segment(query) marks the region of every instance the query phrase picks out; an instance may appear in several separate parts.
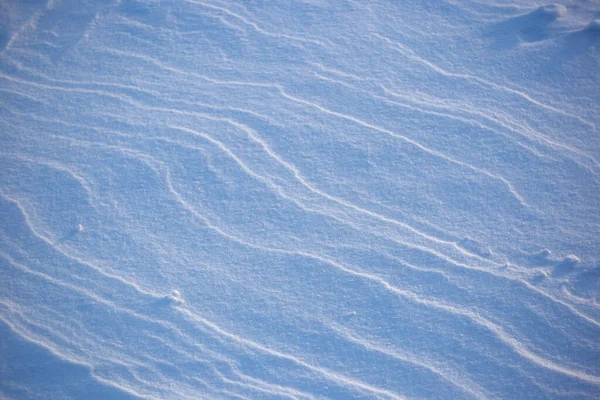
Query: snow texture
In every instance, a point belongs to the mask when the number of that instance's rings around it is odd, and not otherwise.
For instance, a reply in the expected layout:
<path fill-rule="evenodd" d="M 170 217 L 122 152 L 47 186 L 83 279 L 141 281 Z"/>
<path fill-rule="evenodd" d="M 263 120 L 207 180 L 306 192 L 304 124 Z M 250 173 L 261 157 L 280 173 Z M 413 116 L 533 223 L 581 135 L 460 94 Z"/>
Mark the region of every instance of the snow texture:
<path fill-rule="evenodd" d="M 600 6 L 597 1 L 567 0 L 552 4 L 529 0 L 274 0 L 0 0 L 0 399 L 600 399 Z"/>

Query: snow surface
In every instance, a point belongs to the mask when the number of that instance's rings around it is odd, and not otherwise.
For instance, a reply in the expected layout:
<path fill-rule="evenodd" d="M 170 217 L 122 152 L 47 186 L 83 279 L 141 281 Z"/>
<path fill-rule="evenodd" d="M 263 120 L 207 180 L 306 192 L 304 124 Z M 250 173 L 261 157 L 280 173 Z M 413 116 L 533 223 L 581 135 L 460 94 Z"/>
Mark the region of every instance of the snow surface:
<path fill-rule="evenodd" d="M 165 0 L 0 0 L 0 399 L 600 399 L 600 7 L 598 1 L 570 0 L 554 4 L 525 0 L 279 0 L 275 1 Z"/>

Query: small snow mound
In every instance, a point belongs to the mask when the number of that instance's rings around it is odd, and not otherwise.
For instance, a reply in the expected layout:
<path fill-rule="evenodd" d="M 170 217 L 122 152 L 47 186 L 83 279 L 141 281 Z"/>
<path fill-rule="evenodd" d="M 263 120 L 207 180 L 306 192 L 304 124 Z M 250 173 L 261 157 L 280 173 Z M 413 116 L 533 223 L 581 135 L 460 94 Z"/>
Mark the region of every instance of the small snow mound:
<path fill-rule="evenodd" d="M 580 259 L 577 256 L 573 255 L 569 255 L 565 257 L 560 264 L 570 265 L 573 266 L 579 263 L 580 263 Z"/>
<path fill-rule="evenodd" d="M 555 3 L 551 3 L 549 4 L 543 5 L 536 9 L 532 14 L 537 15 L 546 19 L 555 20 L 565 16 L 567 13 L 567 8 L 563 5 Z"/>
<path fill-rule="evenodd" d="M 557 262 L 559 260 L 553 259 L 551 250 L 547 249 L 548 248 L 544 248 L 539 251 L 531 254 L 528 256 L 528 260 L 532 265 L 543 266 L 551 265 Z"/>
<path fill-rule="evenodd" d="M 178 304 L 183 304 L 184 302 L 183 298 L 178 290 L 173 290 L 170 296 L 171 300 L 175 303 Z"/>
<path fill-rule="evenodd" d="M 562 276 L 570 273 L 575 270 L 576 265 L 580 263 L 580 259 L 574 255 L 568 255 L 559 263 L 554 266 L 553 275 L 556 276 Z"/>
<path fill-rule="evenodd" d="M 160 299 L 158 303 L 165 305 L 180 305 L 185 303 L 185 301 L 182 296 L 180 292 L 178 290 L 174 290 L 168 295 L 166 295 Z"/>
<path fill-rule="evenodd" d="M 580 297 L 591 299 L 597 299 L 598 294 L 600 291 L 600 267 L 596 266 L 598 262 L 593 263 L 594 266 L 582 271 L 572 282 L 572 286 L 571 289 L 573 293 Z"/>
<path fill-rule="evenodd" d="M 493 39 L 499 48 L 510 48 L 523 43 L 534 43 L 544 41 L 556 36 L 558 32 L 553 24 L 567 14 L 567 8 L 562 5 L 554 3 L 543 5 L 528 12 L 508 19 L 499 23 L 495 24 L 489 28 L 487 35 Z"/>
<path fill-rule="evenodd" d="M 539 258 L 542 259 L 547 259 L 551 256 L 551 252 L 549 249 L 545 248 L 536 253 L 535 255 Z"/>
<path fill-rule="evenodd" d="M 600 19 L 593 19 L 583 30 L 583 31 L 588 32 L 595 34 L 600 34 Z"/>
<path fill-rule="evenodd" d="M 548 273 L 544 271 L 541 271 L 535 275 L 530 279 L 530 283 L 531 283 L 535 285 L 541 284 L 542 282 L 548 278 Z"/>

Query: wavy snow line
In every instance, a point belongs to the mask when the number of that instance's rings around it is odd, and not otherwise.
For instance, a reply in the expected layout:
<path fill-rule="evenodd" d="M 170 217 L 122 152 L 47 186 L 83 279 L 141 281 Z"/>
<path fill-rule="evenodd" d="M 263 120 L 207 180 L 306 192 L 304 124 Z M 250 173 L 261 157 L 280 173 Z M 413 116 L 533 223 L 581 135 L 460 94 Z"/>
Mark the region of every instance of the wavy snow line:
<path fill-rule="evenodd" d="M 19 201 L 7 195 L 0 189 L 0 195 L 3 199 L 16 205 L 22 214 L 25 222 L 29 229 L 33 234 L 52 248 L 64 256 L 82 265 L 85 265 L 99 274 L 108 278 L 119 282 L 134 289 L 142 294 L 153 297 L 156 299 L 160 299 L 164 297 L 143 289 L 133 282 L 131 282 L 117 275 L 112 274 L 103 270 L 97 266 L 93 265 L 86 261 L 70 254 L 69 254 L 63 250 L 50 239 L 39 232 L 35 229 L 27 212 Z"/>
<path fill-rule="evenodd" d="M 600 322 L 582 313 L 571 305 L 537 288 L 520 278 L 515 279 L 491 270 L 464 264 L 431 248 L 409 243 L 393 238 L 387 238 L 396 243 L 431 254 L 457 267 L 475 271 L 524 285 L 529 289 L 559 305 L 564 306 L 575 315 L 596 326 L 600 326 Z M 207 226 L 228 239 L 264 251 L 276 251 L 281 252 L 280 250 L 250 243 L 239 239 L 227 233 L 210 222 L 208 218 L 200 214 L 176 192 L 171 181 L 169 169 L 162 163 L 145 154 L 116 146 L 102 145 L 103 147 L 110 148 L 133 157 L 148 164 L 157 174 L 162 175 L 151 163 L 162 165 L 166 170 L 165 176 L 168 189 L 177 201 L 186 209 L 204 222 Z M 171 126 L 172 129 L 178 129 L 199 136 L 216 145 L 230 157 L 249 175 L 268 186 L 279 196 L 292 202 L 306 212 L 315 213 L 328 217 L 361 231 L 363 229 L 344 219 L 320 210 L 309 208 L 296 199 L 287 195 L 276 185 L 270 180 L 256 173 L 252 170 L 228 148 L 221 142 L 211 137 L 188 128 Z M 161 138 L 166 141 L 194 149 L 199 149 L 194 146 L 169 139 Z"/>
<path fill-rule="evenodd" d="M 255 23 L 240 15 L 224 7 L 217 6 L 213 4 L 209 4 L 204 2 L 191 0 L 183 0 L 187 3 L 198 5 L 223 12 L 223 13 L 241 21 L 245 24 L 250 26 L 260 33 L 266 36 L 277 38 L 284 38 L 289 40 L 302 42 L 316 44 L 323 47 L 328 47 L 321 42 L 317 40 L 304 38 L 285 34 L 281 33 L 272 33 L 265 30 L 261 28 Z M 331 42 L 329 45 L 331 46 Z"/>
<path fill-rule="evenodd" d="M 84 368 L 88 370 L 92 378 L 102 385 L 120 390 L 136 398 L 151 400 L 159 400 L 159 398 L 141 394 L 137 392 L 133 389 L 102 378 L 95 374 L 93 366 L 85 363 L 80 360 L 72 358 L 62 353 L 49 344 L 36 339 L 28 332 L 19 328 L 9 320 L 0 312 L 0 321 L 4 322 L 13 332 L 26 341 L 45 349 L 64 362 L 76 365 Z"/>
<path fill-rule="evenodd" d="M 11 35 L 11 36 L 4 48 L 0 52 L 0 57 L 3 57 L 12 47 L 14 42 L 18 40 L 23 33 L 28 29 L 37 27 L 36 26 L 37 21 L 44 15 L 44 13 L 52 8 L 54 4 L 54 0 L 48 0 L 43 10 L 35 11 L 32 16 L 20 27 L 18 31 Z"/>
<path fill-rule="evenodd" d="M 600 328 L 600 322 L 582 313 L 571 305 L 539 289 L 520 278 L 514 278 L 486 269 L 462 263 L 431 248 L 409 243 L 393 238 L 387 238 L 398 244 L 431 254 L 457 267 L 475 271 L 523 285 L 534 292 L 561 306 L 565 307 L 576 316 Z M 360 231 L 361 229 L 354 224 L 344 219 L 320 210 L 309 208 L 298 200 L 285 194 L 282 190 L 270 180 L 258 174 L 251 169 L 228 148 L 221 142 L 211 137 L 188 128 L 172 126 L 171 129 L 178 129 L 204 138 L 218 147 L 230 157 L 249 175 L 271 188 L 277 195 L 294 203 L 304 211 L 326 216 Z M 198 213 L 192 206 L 188 204 L 174 188 L 171 179 L 168 167 L 162 165 L 166 170 L 165 178 L 169 190 L 176 200 L 186 209 L 204 222 L 207 226 L 223 236 L 238 243 L 264 251 L 276 251 L 290 254 L 288 252 L 247 242 L 227 233 L 215 225 L 206 217 Z M 147 155 L 115 146 L 105 146 L 130 155 L 143 161 L 150 160 L 156 163 L 162 164 Z M 163 140 L 198 150 L 195 146 L 181 143 L 170 139 L 162 138 Z M 412 266 L 414 268 L 419 269 L 418 267 Z"/>
<path fill-rule="evenodd" d="M 443 380 L 448 382 L 455 387 L 477 399 L 483 400 L 488 398 L 482 389 L 475 382 L 468 378 L 458 377 L 455 369 L 445 368 L 444 372 L 432 364 L 424 362 L 416 356 L 405 351 L 400 352 L 395 349 L 385 348 L 354 334 L 348 329 L 338 325 L 332 321 L 325 321 L 324 324 L 348 341 L 358 345 L 370 351 L 379 353 L 402 362 L 406 362 L 416 366 L 420 367 L 429 371 Z M 466 384 L 460 381 L 465 379 L 469 382 Z"/>
<path fill-rule="evenodd" d="M 281 95 L 289 100 L 315 108 L 324 113 L 348 120 L 367 128 L 381 132 L 402 140 L 414 146 L 427 153 L 459 166 L 500 181 L 507 187 L 509 191 L 521 204 L 524 208 L 529 208 L 529 206 L 511 183 L 504 178 L 472 165 L 455 159 L 440 152 L 429 148 L 407 137 L 368 123 L 357 118 L 330 110 L 316 103 L 287 94 L 284 87 L 278 84 L 237 81 L 226 81 L 214 79 L 203 75 L 185 72 L 169 66 L 152 58 L 138 55 L 134 53 L 117 52 L 126 55 L 142 59 L 170 71 L 189 76 L 194 76 L 215 84 L 226 85 L 238 85 L 267 88 L 276 89 Z M 120 98 L 121 100 L 138 104 L 131 99 L 124 99 Z M 24 83 L 31 83 L 25 81 Z"/>
<path fill-rule="evenodd" d="M 312 192 L 318 195 L 326 198 L 336 203 L 352 209 L 358 212 L 369 216 L 384 222 L 400 226 L 428 240 L 438 243 L 451 246 L 465 255 L 479 259 L 487 262 L 490 261 L 476 254 L 472 253 L 452 242 L 448 241 L 432 236 L 421 231 L 404 222 L 399 221 L 360 207 L 352 203 L 334 196 L 315 187 L 309 182 L 295 166 L 288 162 L 283 160 L 281 156 L 276 153 L 269 146 L 266 141 L 256 135 L 253 130 L 246 126 L 231 120 L 231 123 L 245 131 L 251 139 L 258 143 L 268 154 L 280 164 L 293 173 L 294 177 L 304 186 Z"/>
<path fill-rule="evenodd" d="M 523 207 L 528 208 L 530 207 L 509 181 L 502 177 L 472 165 L 453 158 L 441 152 L 429 148 L 405 136 L 366 122 L 352 116 L 334 111 L 328 109 L 316 103 L 298 98 L 287 94 L 282 88 L 278 88 L 283 97 L 296 102 L 315 108 L 323 113 L 344 119 L 355 123 L 366 128 L 380 132 L 401 140 L 414 146 L 426 153 L 442 159 L 451 163 L 478 173 L 493 179 L 501 181 L 507 188 L 510 193 L 516 198 Z"/>
<path fill-rule="evenodd" d="M 17 262 L 10 256 L 0 250 L 0 256 L 8 261 L 10 265 L 19 270 L 26 273 L 37 277 L 54 285 L 62 287 L 79 294 L 118 312 L 126 314 L 150 323 L 156 324 L 167 329 L 173 329 L 166 325 L 163 321 L 154 319 L 137 313 L 135 311 L 123 308 L 104 298 L 70 283 L 65 282 L 50 276 L 44 273 L 33 270 L 26 266 Z M 266 382 L 243 374 L 235 370 L 235 364 L 230 360 L 224 359 L 219 355 L 220 360 L 229 364 L 233 371 L 242 379 L 254 382 L 253 388 L 268 393 L 280 395 L 287 395 L 300 396 L 301 398 L 314 399 L 310 394 L 304 393 L 297 390 Z M 175 331 L 185 340 L 195 346 L 198 346 L 183 332 Z M 189 357 L 188 352 L 179 351 L 173 347 L 171 343 L 162 342 L 182 355 Z M 55 349 L 65 360 L 69 357 Z M 153 368 L 146 364 L 142 363 L 138 365 L 147 368 Z M 271 387 L 280 389 L 279 391 L 268 389 Z M 149 383 L 139 377 L 138 381 Z M 131 376 L 136 376 L 134 372 L 130 370 Z M 237 382 L 242 385 L 250 385 L 243 382 Z M 107 359 L 112 362 L 116 362 L 118 360 L 112 359 Z M 154 387 L 154 385 L 147 384 L 146 386 Z M 128 365 L 123 365 L 129 370 Z M 86 364 L 93 368 L 91 364 Z M 109 382 L 107 379 L 103 381 Z M 117 383 L 110 381 L 112 383 Z"/>
<path fill-rule="evenodd" d="M 47 102 L 39 98 L 17 90 L 13 89 L 9 89 L 5 87 L 0 87 L 0 92 L 4 92 L 9 94 L 11 96 L 19 96 L 36 103 L 40 103 L 46 106 L 50 103 Z M 2 102 L 4 106 L 8 109 L 9 109 L 9 105 L 7 103 L 3 102 Z"/>
<path fill-rule="evenodd" d="M 372 35 L 384 41 L 408 58 L 420 63 L 431 70 L 444 76 L 468 80 L 492 87 L 492 88 L 519 96 L 527 101 L 544 109 L 561 115 L 576 119 L 581 122 L 591 127 L 595 130 L 596 128 L 595 124 L 580 117 L 534 99 L 530 95 L 515 89 L 510 88 L 506 86 L 495 83 L 479 77 L 467 74 L 449 72 L 429 61 L 419 56 L 415 55 L 413 51 L 401 44 L 377 33 L 372 33 Z"/>
<path fill-rule="evenodd" d="M 334 202 L 335 203 L 354 210 L 360 213 L 384 222 L 400 226 L 430 241 L 445 245 L 451 246 L 461 253 L 470 257 L 481 258 L 480 256 L 469 252 L 453 242 L 443 240 L 420 231 L 410 225 L 362 208 L 352 203 L 338 198 L 316 188 L 309 182 L 306 179 L 295 166 L 285 161 L 271 149 L 265 141 L 260 138 L 247 126 L 226 118 L 209 118 L 221 121 L 225 120 L 247 133 L 250 138 L 261 146 L 267 153 L 271 157 L 291 172 L 298 181 L 311 192 Z M 246 172 L 255 178 L 267 184 L 279 193 L 289 199 L 288 195 L 283 195 L 280 188 L 271 181 L 259 175 L 253 171 L 229 149 L 224 144 L 209 136 L 184 127 L 170 126 L 170 128 L 182 130 L 202 137 L 218 146 L 223 151 L 227 154 Z M 293 200 L 297 205 L 300 202 Z M 324 215 L 331 216 L 330 214 L 324 213 Z"/>
<path fill-rule="evenodd" d="M 260 144 L 268 154 L 293 173 L 300 183 L 314 193 L 327 198 L 332 201 L 350 208 L 374 218 L 403 227 L 426 239 L 454 247 L 458 251 L 470 257 L 481 258 L 480 256 L 469 252 L 452 242 L 447 242 L 426 234 L 407 224 L 396 220 L 385 217 L 373 212 L 359 207 L 353 204 L 337 198 L 317 189 L 309 183 L 306 180 L 295 167 L 281 159 L 281 157 L 274 153 L 264 141 L 256 136 L 250 128 L 244 125 L 227 118 L 221 117 L 214 117 L 203 113 L 191 112 L 162 107 L 147 106 L 133 100 L 128 96 L 116 94 L 98 90 L 78 88 L 70 88 L 50 86 L 4 76 L 7 79 L 40 87 L 67 91 L 71 91 L 104 95 L 125 102 L 142 109 L 153 111 L 161 111 L 179 114 L 198 116 L 208 119 L 226 122 L 246 132 L 250 138 Z M 280 93 L 285 94 L 281 88 Z"/>
<path fill-rule="evenodd" d="M 178 307 L 179 311 L 190 319 L 207 327 L 216 332 L 220 335 L 242 345 L 258 350 L 263 353 L 287 360 L 295 364 L 317 373 L 335 382 L 344 384 L 359 390 L 386 396 L 393 399 L 405 399 L 395 393 L 346 377 L 328 369 L 310 364 L 292 355 L 284 353 L 270 348 L 249 339 L 244 338 L 227 331 L 212 322 L 207 320 L 191 311 L 182 307 Z"/>
<path fill-rule="evenodd" d="M 313 254 L 301 251 L 290 251 L 268 248 L 248 243 L 229 234 L 210 223 L 206 217 L 201 216 L 201 219 L 210 227 L 224 236 L 239 243 L 265 251 L 299 255 L 323 262 L 351 275 L 363 278 L 379 284 L 389 291 L 402 297 L 407 298 L 416 303 L 442 310 L 451 314 L 466 317 L 476 324 L 485 328 L 491 332 L 506 345 L 522 357 L 541 367 L 576 378 L 589 383 L 600 385 L 600 377 L 598 377 L 563 367 L 543 358 L 530 351 L 526 348 L 518 341 L 506 333 L 502 327 L 486 319 L 471 311 L 467 311 L 438 301 L 423 299 L 412 292 L 396 288 L 379 276 L 351 269 L 344 266 L 332 260 Z M 197 216 L 199 215 L 192 206 L 185 202 L 177 192 L 176 193 L 170 184 L 170 188 L 177 197 L 184 207 Z"/>
<path fill-rule="evenodd" d="M 76 85 L 71 89 L 94 90 L 99 90 L 94 88 L 89 89 L 84 87 L 77 86 L 98 86 L 102 90 L 105 88 L 114 88 L 134 91 L 143 93 L 152 96 L 157 99 L 183 103 L 187 105 L 198 106 L 204 107 L 216 110 L 226 110 L 240 112 L 255 117 L 271 124 L 278 125 L 271 117 L 251 110 L 239 107 L 223 106 L 195 101 L 190 101 L 179 99 L 175 99 L 167 97 L 161 92 L 157 90 L 143 88 L 138 85 L 133 85 L 111 82 L 84 81 L 72 80 L 56 79 L 25 66 L 19 68 L 33 76 L 44 79 L 45 81 L 60 85 Z M 0 88 L 0 91 L 6 91 L 11 94 L 18 94 L 28 98 L 34 101 L 42 101 L 37 98 L 24 93 L 10 91 L 4 88 Z M 48 104 L 46 101 L 44 104 Z"/>
<path fill-rule="evenodd" d="M 560 142 L 550 139 L 524 122 L 520 123 L 508 120 L 507 117 L 504 122 L 498 115 L 498 111 L 485 110 L 479 111 L 466 106 L 467 105 L 460 105 L 468 114 L 475 115 L 495 123 L 508 130 L 524 137 L 530 140 L 540 142 L 553 149 L 562 149 L 577 156 L 589 159 L 595 167 L 600 167 L 600 163 L 592 156 L 580 150 Z M 430 105 L 451 111 L 456 109 L 448 105 L 435 105 L 427 101 L 421 101 L 410 98 L 410 101 L 420 104 Z M 405 98 L 405 97 L 387 88 L 382 86 L 382 90 L 394 97 Z M 549 156 L 543 156 L 533 149 L 512 138 L 512 140 L 537 155 L 543 157 Z M 572 160 L 586 169 L 591 170 L 585 164 L 581 164 L 576 158 Z M 493 130 L 501 135 L 506 136 L 506 134 Z M 438 113 L 445 116 L 449 114 L 442 113 Z M 514 129 L 511 125 L 515 125 Z"/>
<path fill-rule="evenodd" d="M 596 385 L 600 385 L 600 377 L 573 370 L 556 364 L 537 355 L 529 350 L 520 342 L 512 337 L 500 326 L 472 311 L 465 310 L 445 303 L 437 300 L 424 299 L 412 292 L 395 287 L 382 278 L 376 275 L 351 269 L 332 260 L 308 253 L 303 253 L 310 257 L 316 259 L 333 266 L 340 270 L 349 274 L 355 276 L 377 283 L 390 292 L 419 304 L 447 312 L 453 315 L 465 317 L 494 334 L 499 340 L 509 347 L 520 356 L 543 368 L 556 372 Z"/>
<path fill-rule="evenodd" d="M 390 392 L 376 388 L 372 386 L 368 385 L 328 370 L 325 370 L 302 361 L 292 356 L 286 355 L 284 353 L 274 352 L 273 355 L 278 354 L 284 355 L 289 360 L 295 359 L 299 361 L 299 364 L 315 372 L 325 373 L 322 375 L 329 379 L 333 379 L 338 382 L 342 382 L 347 384 L 351 384 L 357 388 L 370 391 L 376 393 L 383 394 L 395 399 L 402 399 L 402 398 Z M 152 296 L 158 299 L 164 298 L 160 296 L 140 288 L 137 284 L 127 281 L 120 277 L 106 273 L 96 267 L 94 267 L 80 259 L 70 256 L 52 244 L 51 241 L 35 231 L 28 220 L 27 214 L 18 201 L 11 198 L 0 191 L 0 195 L 8 201 L 15 203 L 20 209 L 30 226 L 30 230 L 35 233 L 41 239 L 53 247 L 62 254 L 83 264 L 89 266 L 101 274 L 132 287 L 141 294 Z M 212 328 L 217 326 L 205 320 L 204 321 L 213 326 L 207 325 Z M 203 218 L 207 223 L 209 221 Z M 200 215 L 195 212 L 195 215 Z"/>
<path fill-rule="evenodd" d="M 414 104 L 431 107 L 429 109 L 398 102 L 382 96 L 377 95 L 373 93 L 350 84 L 346 82 L 335 79 L 313 72 L 318 78 L 332 83 L 338 84 L 353 90 L 366 94 L 371 97 L 395 106 L 424 114 L 451 119 L 469 125 L 486 129 L 499 135 L 507 138 L 534 155 L 541 158 L 551 158 L 542 154 L 536 149 L 529 146 L 501 131 L 496 129 L 480 120 L 476 118 L 467 118 L 451 112 L 454 111 L 459 111 L 453 107 L 442 105 L 437 105 L 432 102 L 420 101 L 412 97 L 400 95 L 382 86 L 379 86 L 384 92 Z M 468 110 L 468 114 L 479 115 L 484 119 L 488 119 L 492 122 L 497 124 L 512 132 L 523 135 L 516 130 L 482 112 L 472 110 Z M 436 111 L 435 107 L 449 110 L 449 113 Z"/>
<path fill-rule="evenodd" d="M 365 231 L 357 225 L 357 224 L 345 219 L 318 209 L 310 208 L 297 199 L 284 193 L 282 188 L 275 184 L 273 181 L 258 174 L 251 169 L 228 148 L 224 144 L 209 136 L 184 127 L 170 126 L 171 129 L 176 129 L 188 132 L 202 137 L 216 145 L 236 162 L 246 173 L 264 184 L 274 192 L 277 196 L 292 202 L 304 211 L 321 215 L 335 220 L 349 226 L 358 231 Z M 454 265 L 460 266 L 466 268 L 487 271 L 480 268 L 467 265 L 439 252 L 435 249 L 417 244 L 407 242 L 394 238 L 387 237 L 387 239 L 401 245 L 431 254 Z M 455 242 L 445 241 L 438 238 L 433 238 L 440 243 L 452 246 L 462 253 L 496 265 L 496 264 L 477 255 L 474 255 L 465 250 Z M 192 149 L 199 149 L 194 146 L 163 138 L 162 140 L 180 145 Z M 174 191 L 169 176 L 169 187 Z M 381 235 L 372 232 L 376 237 Z M 430 235 L 421 234 L 421 236 L 426 237 Z M 207 223 L 208 219 L 202 219 Z M 402 224 L 400 221 L 396 224 Z"/>
<path fill-rule="evenodd" d="M 90 202 L 96 197 L 93 194 L 93 190 L 85 179 L 80 175 L 69 168 L 59 163 L 54 162 L 49 160 L 44 160 L 40 158 L 36 158 L 36 159 L 25 156 L 24 155 L 12 154 L 0 152 L 0 157 L 17 159 L 27 163 L 43 165 L 48 167 L 65 173 L 69 175 L 83 188 L 86 193 Z"/>

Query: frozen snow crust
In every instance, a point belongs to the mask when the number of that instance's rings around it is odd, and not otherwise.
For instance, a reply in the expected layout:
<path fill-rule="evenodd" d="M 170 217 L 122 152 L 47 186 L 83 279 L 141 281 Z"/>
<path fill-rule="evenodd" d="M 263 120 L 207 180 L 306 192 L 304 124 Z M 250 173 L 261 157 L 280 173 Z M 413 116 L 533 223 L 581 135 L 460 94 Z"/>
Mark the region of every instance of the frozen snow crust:
<path fill-rule="evenodd" d="M 596 3 L 577 0 L 561 2 L 452 0 L 358 1 L 51 0 L 46 1 L 0 1 L 0 116 L 0 399 L 600 399 L 600 257 L 599 12 Z"/>

